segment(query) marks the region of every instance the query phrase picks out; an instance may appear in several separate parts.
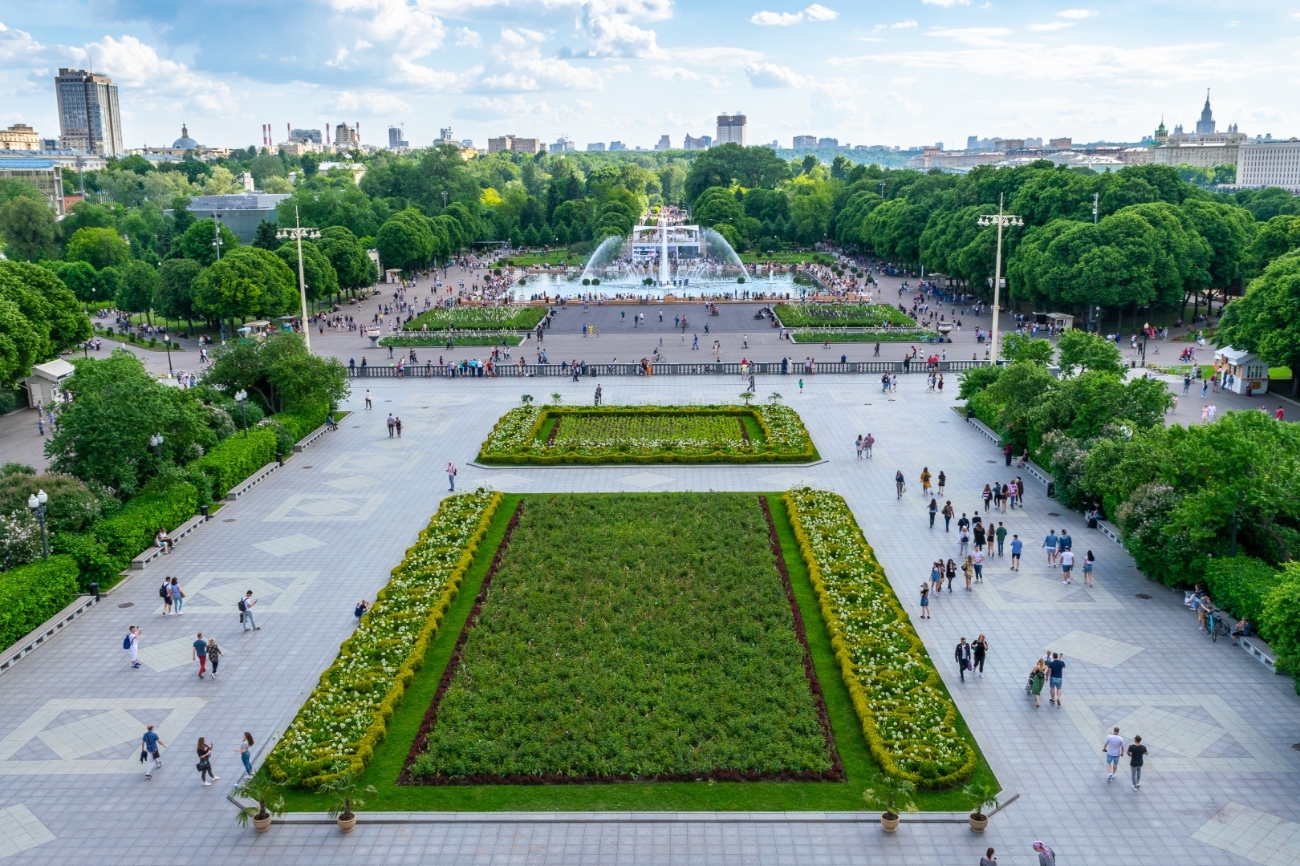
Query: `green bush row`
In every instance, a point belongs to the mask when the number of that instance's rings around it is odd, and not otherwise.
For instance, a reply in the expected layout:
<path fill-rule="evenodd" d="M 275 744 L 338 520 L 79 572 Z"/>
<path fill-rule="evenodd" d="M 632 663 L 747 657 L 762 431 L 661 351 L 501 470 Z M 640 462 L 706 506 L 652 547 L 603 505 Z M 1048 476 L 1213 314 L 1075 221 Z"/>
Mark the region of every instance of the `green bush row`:
<path fill-rule="evenodd" d="M 213 499 L 223 499 L 230 490 L 261 468 L 275 459 L 278 444 L 275 431 L 268 426 L 259 426 L 245 435 L 237 434 L 225 439 L 192 465 L 196 469 L 211 480 Z"/>
<path fill-rule="evenodd" d="M 305 438 L 326 422 L 330 407 L 326 404 L 320 404 L 315 406 L 303 406 L 292 412 L 282 412 L 271 416 L 272 420 L 280 423 L 292 436 L 295 442 Z"/>
<path fill-rule="evenodd" d="M 72 557 L 56 555 L 7 571 L 0 582 L 0 647 L 7 648 L 52 617 L 74 600 L 78 592 L 78 565 Z"/>
<path fill-rule="evenodd" d="M 1300 564 L 1289 562 L 1280 570 L 1257 558 L 1245 556 L 1212 559 L 1205 569 L 1205 587 L 1215 605 L 1228 611 L 1236 617 L 1247 617 L 1254 625 L 1254 630 L 1277 652 L 1278 669 L 1291 673 L 1295 678 L 1297 692 L 1300 692 Z"/>

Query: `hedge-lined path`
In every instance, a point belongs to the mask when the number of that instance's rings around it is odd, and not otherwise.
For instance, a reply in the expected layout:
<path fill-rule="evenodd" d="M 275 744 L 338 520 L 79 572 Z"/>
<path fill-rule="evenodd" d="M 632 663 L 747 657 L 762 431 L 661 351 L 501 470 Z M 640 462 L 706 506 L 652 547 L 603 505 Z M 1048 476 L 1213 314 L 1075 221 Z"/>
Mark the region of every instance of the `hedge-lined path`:
<path fill-rule="evenodd" d="M 756 862 L 969 864 L 992 844 L 1004 864 L 1032 863 L 1028 843 L 1043 837 L 1062 852 L 1061 864 L 1231 864 L 1296 862 L 1284 838 L 1300 824 L 1300 753 L 1288 748 L 1300 726 L 1300 702 L 1289 684 L 1226 642 L 1208 643 L 1175 593 L 1142 580 L 1120 548 L 1060 509 L 1031 481 L 1028 509 L 993 516 L 1028 541 L 1021 575 L 992 561 L 985 585 L 936 599 L 931 622 L 913 620 L 1005 789 L 1022 795 L 978 837 L 959 825 L 906 825 L 892 838 L 871 825 L 771 821 L 763 824 L 521 822 L 362 825 L 348 838 L 329 825 L 276 826 L 266 837 L 238 829 L 224 794 L 237 775 L 237 736 L 252 730 L 261 747 L 286 726 L 353 626 L 353 605 L 373 595 L 446 493 L 445 461 L 460 465 L 459 488 L 485 483 L 516 491 L 773 490 L 806 481 L 844 494 L 913 617 L 916 588 L 937 556 L 957 558 L 955 535 L 928 529 L 918 478 L 922 465 L 948 474 L 948 493 L 959 513 L 976 511 L 983 483 L 1008 477 L 997 450 L 951 411 L 951 399 L 922 393 L 921 377 L 904 378 L 892 399 L 858 378 L 810 376 L 800 397 L 794 376 L 759 380 L 759 399 L 776 389 L 800 411 L 826 463 L 811 467 L 647 467 L 478 469 L 468 465 L 495 419 L 527 389 L 540 399 L 557 390 L 568 405 L 589 404 L 595 381 L 372 381 L 373 412 L 362 410 L 359 388 L 340 432 L 324 438 L 145 571 L 132 577 L 102 604 L 0 679 L 0 856 L 35 844 L 7 861 L 145 864 L 206 863 L 681 863 Z M 604 402 L 731 401 L 740 383 L 713 379 L 605 381 Z M 1140 794 L 1105 780 L 1100 749 L 1104 728 L 1142 734 L 1153 752 Z M 1098 590 L 1063 588 L 1038 547 L 1049 526 L 1070 528 L 1078 554 L 1091 547 L 1098 556 Z M 1065 708 L 1034 708 L 1022 689 L 1032 661 L 1045 647 L 1066 653 Z M 992 645 L 986 678 L 958 682 L 951 651 L 958 638 L 982 632 Z M 198 681 L 184 645 L 201 629 L 226 648 L 219 681 Z M 143 781 L 136 747 L 145 722 L 154 722 L 171 749 L 152 781 Z M 176 574 L 189 592 L 185 617 L 162 619 L 155 589 L 163 574 Z M 215 741 L 220 784 L 201 788 L 191 755 L 198 735 Z M 248 587 L 260 597 L 258 633 L 241 633 L 233 602 Z M 127 624 L 142 624 L 145 669 L 131 671 L 120 645 Z M 877 437 L 874 460 L 855 461 L 852 440 L 866 431 Z M 388 410 L 403 417 L 404 439 L 390 441 L 383 426 Z M 896 501 L 892 481 L 898 467 L 908 476 L 908 494 Z M 1255 845 L 1252 860 L 1224 850 L 1244 850 Z"/>

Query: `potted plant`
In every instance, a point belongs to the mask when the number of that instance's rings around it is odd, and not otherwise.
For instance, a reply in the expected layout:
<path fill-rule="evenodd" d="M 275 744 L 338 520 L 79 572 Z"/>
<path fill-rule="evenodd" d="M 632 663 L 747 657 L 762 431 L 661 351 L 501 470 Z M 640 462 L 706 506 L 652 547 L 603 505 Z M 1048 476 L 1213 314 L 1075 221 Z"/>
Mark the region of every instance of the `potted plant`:
<path fill-rule="evenodd" d="M 328 810 L 329 816 L 335 818 L 342 833 L 349 833 L 355 828 L 356 818 L 353 807 L 364 808 L 366 802 L 356 796 L 360 793 L 373 794 L 377 795 L 378 791 L 372 784 L 361 788 L 356 771 L 348 769 L 336 774 L 332 780 L 322 783 L 317 792 L 332 796 Z"/>
<path fill-rule="evenodd" d="M 895 832 L 900 822 L 899 809 L 910 813 L 918 810 L 910 795 L 915 791 L 915 785 L 908 781 L 885 776 L 880 780 L 877 787 L 863 791 L 863 797 L 866 803 L 883 809 L 880 820 L 882 828 L 885 832 Z"/>
<path fill-rule="evenodd" d="M 744 401 L 746 406 L 750 406 L 750 401 L 754 396 L 751 392 L 747 391 L 741 394 L 740 396 Z"/>
<path fill-rule="evenodd" d="M 988 816 L 982 813 L 984 806 L 992 806 L 993 810 L 997 810 L 999 789 L 995 786 L 985 783 L 971 783 L 962 789 L 963 793 L 975 800 L 974 810 L 969 816 L 970 829 L 974 832 L 983 832 L 988 825 Z"/>
<path fill-rule="evenodd" d="M 247 780 L 236 789 L 236 796 L 256 801 L 257 807 L 245 806 L 236 814 L 240 827 L 247 827 L 250 818 L 257 833 L 266 833 L 271 824 L 273 816 L 284 813 L 284 801 L 280 791 L 280 785 L 263 775 L 258 775 Z"/>

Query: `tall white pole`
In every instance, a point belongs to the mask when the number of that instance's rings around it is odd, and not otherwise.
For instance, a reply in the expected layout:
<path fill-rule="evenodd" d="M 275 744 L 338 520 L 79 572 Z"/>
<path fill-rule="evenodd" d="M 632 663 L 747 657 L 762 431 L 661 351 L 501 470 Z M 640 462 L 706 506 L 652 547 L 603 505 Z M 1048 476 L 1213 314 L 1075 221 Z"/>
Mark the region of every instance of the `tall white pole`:
<path fill-rule="evenodd" d="M 991 351 L 992 362 L 995 367 L 998 359 L 998 337 L 1000 290 L 1000 275 L 1003 225 L 1002 214 L 1002 199 L 1000 195 L 999 214 L 995 259 L 994 295 L 992 324 L 991 333 Z"/>
<path fill-rule="evenodd" d="M 301 305 L 301 318 L 305 345 L 310 354 L 311 349 L 310 342 L 310 325 L 308 318 L 302 247 L 302 233 L 300 225 L 298 207 L 295 205 L 295 234 L 297 241 L 298 269 Z"/>

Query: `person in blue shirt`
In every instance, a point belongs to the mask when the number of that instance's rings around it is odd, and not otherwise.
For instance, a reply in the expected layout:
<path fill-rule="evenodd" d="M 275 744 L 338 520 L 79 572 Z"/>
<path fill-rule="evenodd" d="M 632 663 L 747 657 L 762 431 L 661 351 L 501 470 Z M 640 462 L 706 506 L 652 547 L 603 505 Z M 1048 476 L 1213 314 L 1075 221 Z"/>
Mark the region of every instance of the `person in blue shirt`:
<path fill-rule="evenodd" d="M 1047 563 L 1049 567 L 1055 567 L 1059 547 L 1059 539 L 1056 535 L 1054 530 L 1049 529 L 1049 532 L 1044 541 L 1042 547 L 1046 549 L 1047 559 Z"/>
<path fill-rule="evenodd" d="M 1011 563 L 1010 570 L 1016 571 L 1020 571 L 1020 560 L 1023 547 L 1023 542 L 1019 538 L 1017 534 L 1013 534 L 1010 544 L 1011 552 Z"/>
<path fill-rule="evenodd" d="M 142 737 L 141 748 L 141 762 L 146 764 L 145 778 L 150 779 L 154 768 L 162 766 L 160 758 L 160 749 L 167 746 L 154 731 L 154 725 L 148 725 L 145 733 Z"/>
<path fill-rule="evenodd" d="M 1072 539 L 1068 532 L 1068 530 L 1063 528 L 1061 535 L 1059 538 L 1059 549 L 1061 552 L 1072 549 Z"/>

